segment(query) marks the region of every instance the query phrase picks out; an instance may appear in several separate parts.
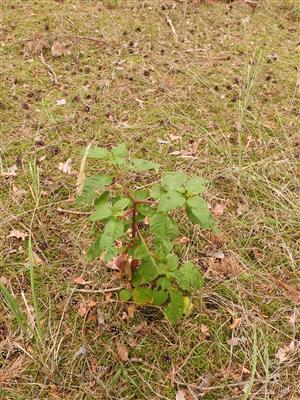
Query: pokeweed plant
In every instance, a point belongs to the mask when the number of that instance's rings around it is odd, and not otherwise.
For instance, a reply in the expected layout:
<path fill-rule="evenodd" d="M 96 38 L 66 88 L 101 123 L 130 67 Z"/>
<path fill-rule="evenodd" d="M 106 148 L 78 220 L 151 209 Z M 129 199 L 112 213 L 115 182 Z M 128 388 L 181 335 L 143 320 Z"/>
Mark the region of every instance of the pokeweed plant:
<path fill-rule="evenodd" d="M 87 158 L 101 160 L 101 167 L 107 172 L 85 177 L 82 170 L 77 204 L 81 206 L 93 203 L 95 209 L 89 217 L 90 221 L 96 224 L 98 231 L 96 239 L 92 244 L 88 252 L 88 259 L 93 260 L 101 256 L 105 261 L 113 260 L 122 274 L 127 276 L 128 281 L 127 288 L 121 289 L 119 296 L 121 301 L 133 301 L 138 305 L 149 305 L 160 306 L 168 320 L 174 325 L 192 310 L 192 303 L 190 297 L 192 289 L 200 289 L 203 285 L 203 278 L 198 268 L 191 261 L 181 262 L 174 250 L 174 244 L 179 235 L 179 228 L 172 214 L 177 209 L 185 210 L 187 216 L 192 223 L 216 232 L 218 228 L 205 200 L 201 196 L 208 181 L 195 177 L 190 177 L 183 172 L 166 172 L 159 176 L 160 165 L 143 159 L 129 157 L 125 144 L 121 144 L 109 150 L 93 146 L 88 146 L 83 157 L 83 166 Z M 137 174 L 146 174 L 155 177 L 155 182 L 138 189 L 135 183 L 128 185 Z"/>

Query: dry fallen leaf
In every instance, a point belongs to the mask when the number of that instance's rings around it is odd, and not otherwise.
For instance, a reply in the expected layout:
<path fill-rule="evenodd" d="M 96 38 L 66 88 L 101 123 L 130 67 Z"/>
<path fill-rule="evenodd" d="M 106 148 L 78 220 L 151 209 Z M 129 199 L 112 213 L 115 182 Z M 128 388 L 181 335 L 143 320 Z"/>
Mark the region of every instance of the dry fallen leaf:
<path fill-rule="evenodd" d="M 85 281 L 82 276 L 78 276 L 79 277 L 75 277 L 72 281 L 74 282 L 72 283 L 83 285 L 89 284 L 92 282 L 90 281 Z"/>
<path fill-rule="evenodd" d="M 296 341 L 292 340 L 289 345 L 286 346 L 279 349 L 275 355 L 277 359 L 278 359 L 280 364 L 288 360 L 288 359 L 294 351 L 295 349 L 295 342 Z"/>
<path fill-rule="evenodd" d="M 66 104 L 66 100 L 64 99 L 59 99 L 61 100 L 57 100 L 56 103 L 58 106 L 62 106 Z"/>
<path fill-rule="evenodd" d="M 128 351 L 125 345 L 123 344 L 118 340 L 116 342 L 117 353 L 121 361 L 125 362 L 128 361 Z"/>
<path fill-rule="evenodd" d="M 227 344 L 233 347 L 236 346 L 238 346 L 243 340 L 241 338 L 233 337 L 231 339 L 227 340 Z"/>
<path fill-rule="evenodd" d="M 71 166 L 72 159 L 70 157 L 65 163 L 61 162 L 59 164 L 58 169 L 62 172 L 69 175 L 73 175 L 74 173 Z"/>
<path fill-rule="evenodd" d="M 134 318 L 133 317 L 136 310 L 136 308 L 135 304 L 130 304 L 127 309 L 127 311 L 128 319 Z"/>
<path fill-rule="evenodd" d="M 4 171 L 1 172 L 0 176 L 5 177 L 12 177 L 17 176 L 17 170 L 18 168 L 16 164 L 12 165 L 12 166 L 8 168 L 6 172 Z"/>
<path fill-rule="evenodd" d="M 242 268 L 234 257 L 230 256 L 225 256 L 222 260 L 218 260 L 211 258 L 208 259 L 208 267 L 207 274 L 214 277 L 227 276 L 234 276 L 239 274 L 243 272 L 243 268 Z"/>
<path fill-rule="evenodd" d="M 1 275 L 0 277 L 0 281 L 3 285 L 7 285 L 8 283 L 8 279 L 4 276 Z"/>
<path fill-rule="evenodd" d="M 216 204 L 214 208 L 213 209 L 213 213 L 215 216 L 216 217 L 221 217 L 223 215 L 225 208 L 225 204 Z"/>
<path fill-rule="evenodd" d="M 91 308 L 95 307 L 97 304 L 98 303 L 93 300 L 89 300 L 87 303 L 87 306 Z"/>
<path fill-rule="evenodd" d="M 13 183 L 11 191 L 14 202 L 15 200 L 18 204 L 20 201 L 26 193 L 27 192 L 23 189 L 20 189 L 15 185 Z"/>
<path fill-rule="evenodd" d="M 173 141 L 177 141 L 181 139 L 181 136 L 177 135 L 169 134 L 168 135 L 171 141 L 172 140 Z"/>
<path fill-rule="evenodd" d="M 81 346 L 79 349 L 74 355 L 75 359 L 77 357 L 86 355 L 87 351 L 86 347 L 85 346 Z"/>
<path fill-rule="evenodd" d="M 65 46 L 60 43 L 59 41 L 55 41 L 52 46 L 51 49 L 51 55 L 56 58 L 61 56 L 65 54 Z"/>
<path fill-rule="evenodd" d="M 235 318 L 231 324 L 230 324 L 229 328 L 232 330 L 233 330 L 238 326 L 239 326 L 242 320 L 242 318 L 236 318 L 236 320 Z"/>
<path fill-rule="evenodd" d="M 11 231 L 7 237 L 8 238 L 13 238 L 22 239 L 23 242 L 27 236 L 28 237 L 29 236 L 27 232 L 23 232 L 18 230 L 14 230 L 15 229 L 11 230 Z"/>
<path fill-rule="evenodd" d="M 205 337 L 209 337 L 210 335 L 209 329 L 206 325 L 202 324 L 200 326 L 200 331 Z"/>
<path fill-rule="evenodd" d="M 87 313 L 87 304 L 85 300 L 84 300 L 80 303 L 79 307 L 78 312 L 81 317 L 84 317 Z"/>
<path fill-rule="evenodd" d="M 184 236 L 180 238 L 179 237 L 178 242 L 180 244 L 186 244 L 190 242 L 190 239 L 187 237 Z"/>
<path fill-rule="evenodd" d="M 144 321 L 142 322 L 134 328 L 134 331 L 135 333 L 144 332 L 147 330 L 148 326 L 148 325 L 147 321 Z"/>
<path fill-rule="evenodd" d="M 218 259 L 223 259 L 225 256 L 224 252 L 220 251 L 221 250 L 217 250 L 215 251 L 208 251 L 206 254 L 206 256 L 211 257 Z"/>
<path fill-rule="evenodd" d="M 175 400 L 186 400 L 185 394 L 186 396 L 186 391 L 182 389 L 179 389 L 176 394 L 176 396 Z"/>

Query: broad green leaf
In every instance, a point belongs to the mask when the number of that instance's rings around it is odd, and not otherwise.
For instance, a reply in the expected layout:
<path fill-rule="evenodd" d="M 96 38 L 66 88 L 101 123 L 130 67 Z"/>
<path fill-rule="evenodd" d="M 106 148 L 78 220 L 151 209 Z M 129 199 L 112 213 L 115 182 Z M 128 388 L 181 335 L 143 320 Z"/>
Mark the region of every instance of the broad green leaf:
<path fill-rule="evenodd" d="M 206 184 L 209 182 L 206 180 L 195 177 L 191 177 L 193 178 L 189 179 L 185 186 L 186 191 L 189 193 L 194 195 L 203 193 L 205 191 L 206 187 Z"/>
<path fill-rule="evenodd" d="M 175 324 L 180 320 L 183 315 L 185 308 L 184 296 L 177 290 L 173 289 L 172 289 L 170 293 L 170 303 L 164 308 L 164 312 L 169 321 L 173 324 Z"/>
<path fill-rule="evenodd" d="M 199 270 L 191 262 L 187 262 L 183 264 L 183 265 L 179 270 L 175 271 L 170 274 L 171 276 L 175 277 L 177 284 L 184 290 L 188 291 L 192 289 L 192 288 L 199 289 L 203 286 L 203 278 Z"/>
<path fill-rule="evenodd" d="M 133 287 L 135 287 L 139 286 L 144 282 L 143 278 L 139 272 L 139 269 L 133 271 L 132 276 L 131 283 Z"/>
<path fill-rule="evenodd" d="M 117 146 L 113 147 L 111 151 L 112 157 L 112 163 L 116 165 L 122 165 L 126 164 L 127 160 L 126 161 L 127 154 L 126 145 L 123 143 Z"/>
<path fill-rule="evenodd" d="M 107 202 L 108 203 L 103 203 L 102 205 L 97 207 L 96 211 L 90 215 L 89 220 L 92 221 L 96 221 L 108 218 L 109 217 L 112 215 L 112 209 L 111 205 Z"/>
<path fill-rule="evenodd" d="M 128 289 L 121 289 L 120 294 L 119 292 L 119 296 L 120 300 L 125 302 L 126 301 L 130 300 L 132 296 L 132 291 Z"/>
<path fill-rule="evenodd" d="M 173 190 L 171 190 L 164 194 L 160 197 L 159 202 L 157 209 L 158 212 L 168 212 L 177 208 L 184 206 L 185 202 L 185 197 L 180 193 Z"/>
<path fill-rule="evenodd" d="M 176 223 L 171 217 L 164 213 L 160 212 L 157 212 L 151 217 L 150 222 L 150 231 L 155 235 L 156 239 L 163 239 L 161 240 L 169 239 L 171 240 L 176 238 L 178 235 L 178 227 Z"/>
<path fill-rule="evenodd" d="M 133 165 L 131 167 L 134 171 L 139 172 L 150 170 L 158 170 L 160 166 L 159 164 L 155 163 L 143 159 L 139 159 L 137 158 L 132 160 Z"/>
<path fill-rule="evenodd" d="M 150 191 L 151 193 L 151 197 L 156 200 L 159 200 L 166 192 L 162 187 L 161 185 L 157 184 L 155 185 L 153 185 Z"/>
<path fill-rule="evenodd" d="M 110 261 L 114 258 L 120 253 L 114 243 L 113 245 L 106 249 L 105 248 L 104 259 L 106 261 Z"/>
<path fill-rule="evenodd" d="M 184 185 L 188 178 L 186 174 L 182 172 L 172 172 L 174 173 L 170 173 L 164 174 L 162 180 L 164 188 L 169 191 L 172 190 L 178 191 L 179 190 L 181 191 L 183 185 Z"/>
<path fill-rule="evenodd" d="M 156 211 L 151 205 L 147 204 L 138 204 L 137 209 L 143 216 L 151 217 Z"/>
<path fill-rule="evenodd" d="M 88 151 L 87 156 L 88 158 L 97 159 L 108 159 L 111 157 L 111 153 L 106 149 L 104 148 L 100 148 L 96 146 L 91 146 Z M 83 150 L 82 152 L 83 156 L 85 154 L 85 150 Z"/>
<path fill-rule="evenodd" d="M 152 294 L 152 299 L 153 297 L 152 304 L 156 305 L 160 305 L 164 304 L 167 300 L 169 296 L 168 292 L 164 291 L 166 290 L 161 290 L 157 288 L 154 288 Z"/>
<path fill-rule="evenodd" d="M 129 254 L 133 256 L 133 258 L 143 259 L 149 256 L 149 252 L 143 241 L 140 241 L 136 246 L 131 248 L 129 252 Z"/>
<path fill-rule="evenodd" d="M 121 211 L 128 207 L 128 206 L 131 202 L 131 200 L 130 199 L 126 197 L 122 197 L 113 204 L 114 209 L 118 211 Z"/>
<path fill-rule="evenodd" d="M 157 257 L 158 257 L 161 259 L 165 258 L 172 250 L 173 246 L 173 243 L 166 240 L 159 239 L 155 239 L 157 240 L 154 240 L 153 245 L 154 251 Z"/>
<path fill-rule="evenodd" d="M 87 178 L 86 178 L 83 186 L 82 193 L 77 199 L 77 203 L 80 205 L 84 205 L 92 202 L 95 198 L 97 196 L 100 194 L 106 185 L 110 185 L 112 182 L 112 177 L 106 174 L 97 174 L 99 175 L 94 175 Z"/>
<path fill-rule="evenodd" d="M 167 256 L 167 262 L 168 270 L 171 271 L 172 271 L 178 268 L 179 262 L 178 256 L 174 254 Z"/>
<path fill-rule="evenodd" d="M 149 195 L 149 191 L 145 189 L 143 190 L 138 190 L 134 192 L 134 198 L 138 200 L 143 200 L 147 199 Z"/>
<path fill-rule="evenodd" d="M 124 231 L 124 227 L 122 222 L 121 221 L 114 218 L 110 218 L 106 223 L 101 236 L 100 241 L 100 247 L 103 251 L 107 251 L 114 243 L 114 241 L 122 235 Z"/>
<path fill-rule="evenodd" d="M 97 239 L 93 242 L 88 251 L 87 258 L 88 256 L 88 259 L 93 261 L 94 260 L 101 255 L 102 251 L 101 247 L 100 246 L 101 234 L 100 234 Z"/>
<path fill-rule="evenodd" d="M 152 303 L 152 289 L 149 287 L 138 286 L 133 289 L 133 299 L 135 303 L 140 304 L 148 304 Z"/>
<path fill-rule="evenodd" d="M 142 283 L 147 283 L 151 282 L 157 278 L 160 272 L 157 265 L 154 262 L 149 256 L 147 259 L 143 259 L 141 264 L 138 270 L 139 274 L 142 278 Z"/>
<path fill-rule="evenodd" d="M 156 287 L 158 288 L 165 289 L 169 289 L 171 287 L 171 283 L 166 277 L 163 277 L 159 278 L 156 282 Z"/>
<path fill-rule="evenodd" d="M 99 208 L 104 204 L 108 202 L 109 202 L 109 193 L 110 192 L 107 191 L 103 192 L 100 196 L 95 199 L 94 204 L 94 205 L 97 210 L 98 206 Z"/>
<path fill-rule="evenodd" d="M 201 198 L 197 196 L 196 196 L 189 198 L 186 203 L 186 209 L 187 215 L 191 221 L 195 224 L 199 224 L 201 226 L 205 229 L 212 229 L 216 223 L 208 208 L 207 203 Z"/>

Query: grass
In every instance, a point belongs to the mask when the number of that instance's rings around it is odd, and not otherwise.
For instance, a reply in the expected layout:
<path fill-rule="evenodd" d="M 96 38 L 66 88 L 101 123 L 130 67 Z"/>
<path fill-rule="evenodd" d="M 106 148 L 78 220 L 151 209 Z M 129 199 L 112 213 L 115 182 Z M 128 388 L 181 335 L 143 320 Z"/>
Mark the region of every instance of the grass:
<path fill-rule="evenodd" d="M 136 0 L 92 2 L 67 1 L 63 2 L 13 0 L 2 3 L 4 18 L 1 74 L 3 85 L 1 95 L 0 170 L 1 174 L 0 211 L 0 271 L 2 299 L 0 318 L 0 398 L 7 399 L 174 399 L 178 388 L 186 389 L 186 399 L 295 399 L 299 398 L 299 330 L 298 326 L 299 280 L 299 182 L 299 0 L 263 0 L 255 2 L 189 1 L 162 4 L 158 1 L 140 2 Z M 127 308 L 118 302 L 116 293 L 102 291 L 121 285 L 119 277 L 99 262 L 87 263 L 85 255 L 92 237 L 90 227 L 81 211 L 75 208 L 76 175 L 63 174 L 57 166 L 71 157 L 72 170 L 79 171 L 81 149 L 91 141 L 105 147 L 125 141 L 132 154 L 161 163 L 166 170 L 178 169 L 207 178 L 210 183 L 207 195 L 212 208 L 217 204 L 226 204 L 224 213 L 219 219 L 223 234 L 218 238 L 182 223 L 182 234 L 193 238 L 183 249 L 207 275 L 203 297 L 196 296 L 193 313 L 174 329 L 150 311 L 139 309 L 130 320 L 124 318 Z M 244 273 L 218 277 L 208 272 L 211 251 L 221 251 L 236 258 Z M 51 54 L 51 45 L 57 40 L 67 48 L 65 54 L 56 59 Z M 123 364 L 117 353 L 116 340 L 129 349 L 129 361 Z M 294 340 L 294 349 L 280 364 L 275 354 Z M 78 311 L 83 303 L 92 300 L 96 303 L 83 318 Z M 8 237 L 12 229 L 27 233 L 25 240 Z M 35 334 L 22 326 L 23 314 L 34 327 Z M 18 169 L 15 177 L 2 176 L 15 163 Z M 89 283 L 78 288 L 72 280 L 79 276 Z M 231 337 L 241 339 L 237 346 L 229 346 Z M 165 16 L 171 19 L 177 35 L 172 33 Z M 74 356 L 82 346 L 87 350 L 84 356 Z M 229 327 L 236 318 L 242 318 L 234 330 Z M 56 104 L 61 98 L 66 100 L 64 107 Z M 53 83 L 53 70 L 59 83 Z M 59 209 L 79 212 L 74 214 Z"/>

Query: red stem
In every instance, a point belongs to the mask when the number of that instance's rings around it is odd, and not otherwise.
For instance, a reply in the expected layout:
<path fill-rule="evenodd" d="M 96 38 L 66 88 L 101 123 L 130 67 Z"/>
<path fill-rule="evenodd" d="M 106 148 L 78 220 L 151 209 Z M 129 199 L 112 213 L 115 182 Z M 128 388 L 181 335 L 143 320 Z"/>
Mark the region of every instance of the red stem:
<path fill-rule="evenodd" d="M 136 204 L 134 201 L 132 212 L 132 242 L 136 236 L 137 231 L 136 218 Z"/>

